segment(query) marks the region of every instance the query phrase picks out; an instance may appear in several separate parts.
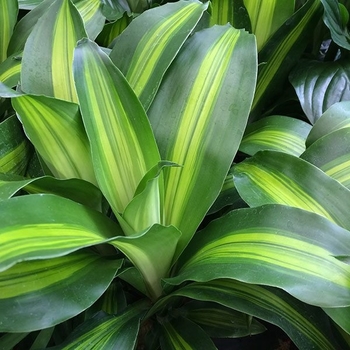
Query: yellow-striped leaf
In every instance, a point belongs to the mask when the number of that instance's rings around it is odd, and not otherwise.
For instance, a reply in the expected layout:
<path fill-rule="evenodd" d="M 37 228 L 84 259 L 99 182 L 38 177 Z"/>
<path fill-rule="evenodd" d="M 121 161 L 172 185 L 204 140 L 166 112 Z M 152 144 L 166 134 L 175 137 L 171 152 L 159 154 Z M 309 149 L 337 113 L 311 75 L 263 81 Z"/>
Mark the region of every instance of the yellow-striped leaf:
<path fill-rule="evenodd" d="M 167 283 L 178 285 L 187 280 L 205 282 L 220 278 L 229 278 L 252 284 L 259 284 L 273 286 L 283 289 L 300 300 L 312 305 L 327 307 L 341 307 L 350 305 L 350 266 L 335 256 L 349 256 L 350 236 L 348 231 L 320 216 L 300 209 L 281 205 L 269 205 L 261 207 L 236 210 L 217 220 L 212 222 L 194 237 L 180 258 L 174 277 L 166 280 Z M 323 290 L 321 299 L 314 290 Z"/>
<path fill-rule="evenodd" d="M 345 228 L 350 230 L 350 216 L 348 215 L 350 208 L 350 191 L 338 182 L 327 175 L 316 167 L 301 159 L 284 153 L 268 151 L 264 151 L 258 153 L 253 157 L 236 165 L 234 169 L 235 183 L 237 189 L 243 199 L 251 206 L 257 206 L 270 203 L 282 204 L 299 208 L 319 214 Z"/>
<path fill-rule="evenodd" d="M 98 349 L 134 349 L 137 342 L 137 338 L 140 322 L 145 309 L 148 305 L 148 301 L 142 301 L 135 304 L 130 305 L 124 312 L 116 315 L 105 315 L 102 313 L 96 314 L 93 318 L 88 320 L 75 329 L 72 333 L 63 343 L 59 345 L 58 349 L 63 350 L 83 350 L 95 348 Z"/>
<path fill-rule="evenodd" d="M 308 0 L 289 20 L 280 27 L 264 46 L 264 47 L 259 53 L 259 62 L 263 62 L 259 70 L 257 86 L 252 108 L 252 118 L 258 118 L 260 114 L 260 109 L 273 98 L 285 82 L 292 67 L 294 67 L 296 61 L 303 52 L 308 38 L 312 35 L 314 27 L 318 22 L 322 13 L 322 6 L 319 0 Z"/>
<path fill-rule="evenodd" d="M 160 161 L 158 150 L 148 119 L 139 101 L 123 76 L 106 55 L 100 50 L 96 44 L 87 39 L 80 42 L 75 52 L 74 65 L 74 73 L 81 111 L 86 130 L 91 144 L 92 158 L 99 187 L 109 202 L 114 212 L 122 214 L 128 204 L 132 199 L 139 184 L 148 171 Z"/>
<path fill-rule="evenodd" d="M 165 320 L 162 324 L 162 335 L 160 341 L 162 349 L 175 350 L 184 349 L 182 350 L 203 349 L 214 350 L 216 348 L 209 336 L 204 332 L 202 328 L 193 322 L 188 319 L 183 317 L 180 317 L 175 319 L 169 320 Z"/>
<path fill-rule="evenodd" d="M 90 153 L 90 146 L 82 123 L 78 105 L 73 103 L 44 96 L 36 96 L 12 94 L 8 91 L 8 96 L 13 97 L 12 103 L 23 125 L 26 134 L 54 176 L 61 179 L 78 178 L 91 182 L 96 185 L 96 181 Z M 5 90 L 3 85 L 0 94 Z"/>
<path fill-rule="evenodd" d="M 74 49 L 78 40 L 86 36 L 83 22 L 79 13 L 75 6 L 68 0 L 56 0 L 54 2 L 35 25 L 25 44 L 22 61 L 21 83 L 23 91 L 30 94 L 40 94 L 57 98 L 73 102 L 77 102 L 77 98 L 73 79 L 72 66 Z"/>
<path fill-rule="evenodd" d="M 0 174 L 0 200 L 5 200 L 10 198 L 22 189 L 31 194 L 50 193 L 70 199 L 95 209 L 95 210 L 102 211 L 103 197 L 99 189 L 90 183 L 79 179 L 60 180 L 50 176 L 46 176 L 35 178 L 29 178 L 25 179 L 20 177 L 15 177 L 12 175 Z"/>
<path fill-rule="evenodd" d="M 7 52 L 9 43 L 11 38 L 14 27 L 17 21 L 18 7 L 18 2 L 14 0 L 2 0 L 0 3 L 0 63 L 4 61 L 8 56 Z"/>
<path fill-rule="evenodd" d="M 10 56 L 3 62 L 0 65 L 0 81 L 10 87 L 14 87 L 15 86 L 19 83 L 20 79 L 22 53 L 18 53 Z"/>
<path fill-rule="evenodd" d="M 350 190 L 350 127 L 345 128 L 342 128 L 331 133 L 314 142 L 301 156 L 301 158 L 313 164 L 322 170 L 328 175 L 338 181 Z"/>
<path fill-rule="evenodd" d="M 0 240 L 1 244 L 0 271 L 6 270 L 18 262 L 37 259 L 46 259 L 61 256 L 85 247 L 103 243 L 118 235 L 122 234 L 118 226 L 98 212 L 64 198 L 47 194 L 45 195 L 34 195 L 14 197 L 0 202 Z"/>
<path fill-rule="evenodd" d="M 195 0 L 191 1 L 179 1 L 174 3 L 170 3 L 147 11 L 132 21 L 123 34 L 115 40 L 113 49 L 110 55 L 112 60 L 125 76 L 146 110 L 147 110 L 155 95 L 165 72 L 186 39 L 191 33 L 206 9 L 208 5 Z"/>
<path fill-rule="evenodd" d="M 21 125 L 16 116 L 11 116 L 1 123 L 0 124 L 0 173 L 24 175 L 27 167 L 30 156 L 32 152 L 29 141 L 25 136 Z"/>
<path fill-rule="evenodd" d="M 294 118 L 276 115 L 263 118 L 256 122 L 248 125 L 245 132 L 244 136 L 240 145 L 239 150 L 251 156 L 262 150 L 274 150 L 298 156 L 305 151 L 305 141 L 311 129 L 311 126 L 305 122 Z"/>
<path fill-rule="evenodd" d="M 334 336 L 327 317 L 319 308 L 308 305 L 299 301 L 281 290 L 274 288 L 265 287 L 253 284 L 248 284 L 233 280 L 225 279 L 220 279 L 204 283 L 192 283 L 178 290 L 171 294 L 165 299 L 173 297 L 182 297 L 211 302 L 215 302 L 238 311 L 246 313 L 276 325 L 283 329 L 289 336 L 299 349 L 324 349 L 335 350 L 341 348 Z M 159 303 L 162 304 L 162 298 Z"/>
<path fill-rule="evenodd" d="M 258 51 L 262 48 L 267 41 L 274 33 L 288 18 L 292 16 L 294 12 L 295 0 L 243 0 L 245 6 L 249 14 L 252 32 L 256 35 Z"/>
<path fill-rule="evenodd" d="M 188 40 L 168 71 L 160 89 L 148 113 L 160 150 L 162 158 L 180 164 L 180 168 L 164 169 L 165 185 L 165 200 L 164 209 L 165 225 L 174 225 L 183 233 L 177 249 L 177 255 L 181 252 L 192 236 L 206 213 L 219 193 L 242 137 L 250 108 L 256 80 L 256 51 L 254 37 L 243 30 L 237 30 L 226 24 L 226 26 L 215 26 L 197 33 Z M 174 85 L 180 84 L 181 88 L 174 89 Z"/>
<path fill-rule="evenodd" d="M 319 118 L 313 126 L 308 137 L 306 141 L 306 146 L 308 147 L 314 142 L 320 138 L 332 132 L 345 127 L 350 127 L 350 101 L 343 101 L 334 104 Z"/>
<path fill-rule="evenodd" d="M 93 304 L 104 292 L 115 276 L 122 263 L 121 260 L 104 259 L 93 253 L 87 252 L 76 252 L 65 256 L 47 260 L 38 260 L 20 263 L 9 269 L 0 273 L 0 306 L 1 310 L 0 317 L 0 332 L 27 332 L 51 327 L 79 314 Z"/>
<path fill-rule="evenodd" d="M 225 25 L 229 23 L 234 27 L 238 29 L 243 28 L 250 32 L 251 32 L 251 25 L 248 12 L 244 4 L 244 0 L 212 0 L 210 6 L 210 16 L 209 25 L 211 26 L 216 24 L 221 25 Z"/>

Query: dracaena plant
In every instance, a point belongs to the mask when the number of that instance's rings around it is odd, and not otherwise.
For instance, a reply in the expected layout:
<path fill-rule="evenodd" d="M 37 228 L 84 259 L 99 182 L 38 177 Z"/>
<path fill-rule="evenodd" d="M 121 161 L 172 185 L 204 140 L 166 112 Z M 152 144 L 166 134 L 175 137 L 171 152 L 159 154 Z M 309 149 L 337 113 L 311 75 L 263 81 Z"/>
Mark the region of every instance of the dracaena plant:
<path fill-rule="evenodd" d="M 295 47 L 304 41 L 313 22 L 320 19 L 321 3 L 311 0 L 296 8 L 292 1 L 286 6 L 261 0 L 260 12 L 256 12 L 252 1 L 214 1 L 212 5 L 195 1 L 181 1 L 147 10 L 134 19 L 118 1 L 49 0 L 29 2 L 8 0 L 1 3 L 2 27 L 0 78 L 1 111 L 0 198 L 0 343 L 2 348 L 109 349 L 215 349 L 212 338 L 244 336 L 263 332 L 265 328 L 259 319 L 278 325 L 288 334 L 300 349 L 347 349 L 346 335 L 350 330 L 347 315 L 350 303 L 350 269 L 348 262 L 350 243 L 348 208 L 350 191 L 337 181 L 345 174 L 339 171 L 337 180 L 330 176 L 338 169 L 334 160 L 345 163 L 343 153 L 320 162 L 317 154 L 340 135 L 327 134 L 327 115 L 314 127 L 304 121 L 273 115 L 249 125 L 241 143 L 247 123 L 269 107 L 274 85 L 286 79 L 291 68 L 288 56 L 299 57 L 303 49 Z M 205 216 L 230 203 L 224 191 L 233 184 L 232 173 L 235 177 L 234 194 L 246 202 L 224 215 Z M 252 157 L 230 168 L 239 148 Z M 347 120 L 341 115 L 333 133 L 343 133 Z M 227 22 L 219 23 L 228 5 L 232 11 Z M 15 26 L 18 9 L 30 9 Z M 267 138 L 279 152 L 264 151 Z M 263 64 L 258 74 L 257 51 Z M 254 35 L 233 26 L 259 33 L 256 40 Z"/>

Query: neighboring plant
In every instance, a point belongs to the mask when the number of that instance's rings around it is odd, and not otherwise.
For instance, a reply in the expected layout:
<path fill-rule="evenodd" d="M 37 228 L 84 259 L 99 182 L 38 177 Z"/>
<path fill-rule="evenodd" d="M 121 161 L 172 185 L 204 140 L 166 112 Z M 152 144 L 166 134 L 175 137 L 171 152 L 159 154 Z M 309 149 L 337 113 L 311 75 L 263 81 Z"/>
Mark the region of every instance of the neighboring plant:
<path fill-rule="evenodd" d="M 260 1 L 257 8 L 254 1 L 183 1 L 167 4 L 89 0 L 2 1 L 1 6 L 0 113 L 0 173 L 0 348 L 17 349 L 215 349 L 212 338 L 241 337 L 265 331 L 260 319 L 281 327 L 300 349 L 350 349 L 350 259 L 349 105 L 346 94 L 338 95 L 339 85 L 330 84 L 329 76 L 348 83 L 347 76 L 334 67 L 348 68 L 342 60 L 347 54 L 347 5 L 328 1 Z M 313 55 L 332 38 L 340 48 L 328 63 Z M 308 121 L 302 119 L 303 114 L 288 79 L 289 75 Z M 315 85 L 315 78 L 322 68 L 325 72 Z M 289 109 L 288 117 L 277 112 Z"/>

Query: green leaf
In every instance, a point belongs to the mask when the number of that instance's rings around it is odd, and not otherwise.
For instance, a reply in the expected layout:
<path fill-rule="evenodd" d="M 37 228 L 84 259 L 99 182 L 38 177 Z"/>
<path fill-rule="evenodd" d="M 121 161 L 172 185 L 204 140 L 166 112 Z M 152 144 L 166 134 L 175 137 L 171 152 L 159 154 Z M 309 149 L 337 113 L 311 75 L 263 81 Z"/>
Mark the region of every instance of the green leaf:
<path fill-rule="evenodd" d="M 1 336 L 0 339 L 0 348 L 3 350 L 13 350 L 17 344 L 29 334 L 28 332 L 24 333 L 7 333 Z"/>
<path fill-rule="evenodd" d="M 350 126 L 350 101 L 344 101 L 342 102 L 336 103 L 329 108 L 316 122 L 312 128 L 308 137 L 306 141 L 306 146 L 308 147 L 314 142 L 318 139 L 336 130 Z"/>
<path fill-rule="evenodd" d="M 250 323 L 249 316 L 245 314 L 212 302 L 206 302 L 192 301 L 186 304 L 177 312 L 199 325 L 210 337 L 219 338 L 232 338 L 241 337 L 258 334 L 263 332 L 267 329 L 261 323 L 254 319 Z"/>
<path fill-rule="evenodd" d="M 350 307 L 345 307 L 341 308 L 324 308 L 324 310 L 329 317 L 338 325 L 349 334 L 350 334 Z"/>
<path fill-rule="evenodd" d="M 189 350 L 196 350 L 205 349 L 212 350 L 217 348 L 215 346 L 209 337 L 199 326 L 187 319 L 182 317 L 168 321 L 163 321 L 162 326 L 161 349 L 176 350 L 180 349 Z"/>
<path fill-rule="evenodd" d="M 288 75 L 303 52 L 307 43 L 313 32 L 313 30 L 319 20 L 322 10 L 322 6 L 319 0 L 308 0 L 291 18 L 280 27 L 264 46 L 264 47 L 259 53 L 259 60 L 262 64 L 259 69 L 258 80 L 251 113 L 253 119 L 260 117 L 260 110 L 267 106 L 279 91 L 284 88 Z"/>
<path fill-rule="evenodd" d="M 72 0 L 73 4 L 75 5 L 81 16 L 84 22 L 85 29 L 88 36 L 91 40 L 94 40 L 102 30 L 104 26 L 106 19 L 102 12 L 101 5 L 101 0 Z"/>
<path fill-rule="evenodd" d="M 226 26 L 215 26 L 196 33 L 188 40 L 170 68 L 149 111 L 149 116 L 160 150 L 162 159 L 166 159 L 182 166 L 181 168 L 164 169 L 165 187 L 165 203 L 164 207 L 165 225 L 175 225 L 182 233 L 177 250 L 177 255 L 184 249 L 208 210 L 218 195 L 239 145 L 245 128 L 254 90 L 256 78 L 256 54 L 255 41 L 253 36 L 241 30 L 237 30 L 228 25 Z M 174 86 L 181 86 L 181 89 L 174 89 Z"/>
<path fill-rule="evenodd" d="M 22 53 L 18 53 L 10 56 L 3 62 L 0 65 L 0 81 L 10 87 L 13 87 L 17 85 L 20 79 L 21 63 L 21 59 Z"/>
<path fill-rule="evenodd" d="M 306 161 L 290 155 L 277 152 L 264 151 L 258 153 L 253 157 L 235 166 L 234 173 L 236 187 L 242 198 L 247 202 L 249 206 L 257 206 L 270 203 L 282 204 L 299 208 L 319 214 L 345 228 L 350 230 L 349 204 L 350 204 L 350 191 L 320 170 Z"/>
<path fill-rule="evenodd" d="M 123 213 L 127 205 L 132 199 L 139 183 L 147 172 L 160 161 L 158 150 L 148 119 L 139 101 L 123 76 L 106 55 L 100 50 L 96 44 L 86 39 L 80 42 L 75 52 L 74 65 L 74 73 L 81 111 L 86 130 L 91 144 L 92 159 L 98 184 L 115 213 Z"/>
<path fill-rule="evenodd" d="M 83 22 L 79 13 L 70 0 L 56 0 L 46 11 L 42 17 L 38 20 L 28 38 L 24 48 L 22 62 L 21 83 L 23 91 L 30 94 L 41 94 L 61 99 L 72 102 L 77 102 L 77 98 L 74 83 L 72 70 L 73 54 L 77 40 L 87 36 L 86 35 Z"/>
<path fill-rule="evenodd" d="M 305 114 L 313 125 L 327 109 L 334 104 L 341 101 L 348 101 L 350 98 L 350 65 L 347 61 L 341 60 L 333 62 L 304 61 L 293 70 L 290 76 L 290 80 L 293 85 Z"/>
<path fill-rule="evenodd" d="M 89 141 L 86 135 L 79 111 L 79 106 L 73 103 L 44 96 L 20 95 L 13 95 L 12 103 L 23 125 L 26 134 L 52 173 L 57 177 L 62 179 L 77 178 L 83 179 L 96 185 L 96 180 L 91 158 Z"/>
<path fill-rule="evenodd" d="M 157 91 L 164 74 L 188 36 L 189 36 L 198 22 L 208 5 L 197 1 L 179 1 L 174 3 L 170 3 L 147 11 L 132 21 L 123 34 L 116 38 L 113 49 L 110 55 L 112 60 L 125 76 L 146 110 L 148 109 Z"/>
<path fill-rule="evenodd" d="M 155 225 L 146 231 L 136 236 L 118 237 L 114 240 L 110 242 L 112 244 L 123 252 L 140 272 L 144 280 L 148 294 L 151 299 L 156 299 L 162 294 L 161 279 L 162 278 L 168 275 L 177 244 L 181 233 L 174 227 L 170 226 L 166 227 L 159 225 Z"/>
<path fill-rule="evenodd" d="M 344 26 L 342 21 L 340 7 L 339 9 L 340 4 L 339 4 L 338 0 L 334 1 L 335 0 L 320 0 L 324 7 L 324 13 L 323 20 L 326 25 L 330 30 L 332 38 L 338 45 L 348 50 L 350 49 L 350 45 L 349 43 L 350 37 L 349 32 L 346 26 Z"/>
<path fill-rule="evenodd" d="M 216 24 L 221 25 L 225 25 L 229 23 L 234 27 L 238 29 L 245 29 L 251 33 L 251 25 L 249 15 L 245 6 L 244 5 L 244 0 L 215 0 L 211 1 L 210 8 L 210 20 L 209 25 L 211 26 Z"/>
<path fill-rule="evenodd" d="M 48 193 L 53 194 L 67 198 L 79 203 L 90 207 L 98 211 L 102 211 L 103 196 L 99 189 L 90 183 L 83 180 L 77 179 L 62 180 L 49 176 L 45 176 L 37 178 L 28 178 L 26 179 L 4 174 L 0 174 L 0 200 L 5 200 L 10 198 L 22 189 L 31 194 Z"/>
<path fill-rule="evenodd" d="M 45 349 L 48 345 L 52 336 L 55 327 L 49 327 L 51 328 L 47 328 L 40 331 L 32 345 L 30 349 L 30 350 L 34 350 Z"/>
<path fill-rule="evenodd" d="M 206 301 L 214 301 L 225 306 L 254 316 L 280 327 L 288 334 L 299 349 L 341 349 L 335 340 L 327 318 L 321 309 L 306 304 L 299 301 L 281 290 L 277 289 L 239 282 L 234 280 L 223 279 L 202 283 L 192 283 L 177 290 L 167 298 L 179 296 Z"/>
<path fill-rule="evenodd" d="M 132 12 L 129 6 L 128 2 L 124 1 L 114 0 L 101 0 L 102 8 L 102 12 L 108 21 L 116 21 L 122 17 L 126 12 L 130 14 Z"/>
<path fill-rule="evenodd" d="M 244 136 L 240 145 L 239 150 L 251 156 L 262 150 L 274 150 L 298 156 L 305 150 L 305 141 L 312 126 L 298 119 L 275 115 L 263 118 L 256 122 L 248 125 L 245 132 Z"/>
<path fill-rule="evenodd" d="M 261 207 L 235 210 L 221 218 L 212 222 L 204 229 L 194 237 L 180 258 L 174 277 L 164 281 L 169 284 L 179 284 L 187 280 L 204 282 L 220 278 L 232 278 L 243 282 L 273 286 L 283 289 L 300 300 L 313 305 L 327 307 L 345 306 L 350 305 L 349 293 L 350 289 L 350 266 L 334 256 L 349 255 L 350 237 L 349 232 L 318 215 L 292 207 L 273 205 Z M 323 290 L 322 298 L 315 294 L 315 290 Z"/>
<path fill-rule="evenodd" d="M 121 260 L 106 260 L 95 254 L 81 251 L 66 256 L 48 260 L 38 260 L 17 264 L 11 268 L 0 273 L 0 286 L 1 290 L 0 303 L 1 312 L 0 317 L 0 332 L 27 332 L 50 327 L 66 320 L 78 314 L 90 306 L 101 296 L 115 276 L 116 271 L 121 267 Z"/>
<path fill-rule="evenodd" d="M 17 20 L 18 10 L 18 2 L 13 0 L 2 0 L 0 3 L 0 63 L 4 61 L 7 57 L 7 53 L 8 47 L 13 30 Z"/>
<path fill-rule="evenodd" d="M 349 189 L 350 189 L 350 127 L 346 127 L 335 131 L 314 142 L 301 156 L 301 158 L 313 164 L 325 172 L 329 176 L 335 179 Z"/>
<path fill-rule="evenodd" d="M 0 124 L 0 173 L 24 175 L 27 167 L 31 152 L 30 144 L 24 134 L 20 123 L 15 116 L 11 116 L 1 123 Z"/>
<path fill-rule="evenodd" d="M 2 252 L 0 259 L 0 272 L 19 262 L 36 259 L 46 259 L 64 255 L 82 248 L 107 242 L 113 237 L 122 234 L 120 228 L 113 222 L 98 212 L 61 197 L 48 195 L 33 195 L 16 197 L 0 202 L 0 237 Z"/>
<path fill-rule="evenodd" d="M 256 34 L 258 51 L 262 50 L 261 49 L 271 36 L 271 35 L 275 33 L 287 19 L 294 14 L 295 0 L 257 0 L 243 0 L 244 4 L 248 12 L 250 19 L 252 29 L 252 33 Z"/>
<path fill-rule="evenodd" d="M 117 315 L 105 315 L 102 313 L 95 315 L 92 319 L 88 320 L 75 329 L 71 335 L 59 346 L 52 348 L 52 350 L 82 350 L 95 348 L 104 349 L 134 349 L 137 341 L 137 337 L 139 329 L 140 319 L 148 303 L 142 301 L 129 307 L 124 312 Z"/>

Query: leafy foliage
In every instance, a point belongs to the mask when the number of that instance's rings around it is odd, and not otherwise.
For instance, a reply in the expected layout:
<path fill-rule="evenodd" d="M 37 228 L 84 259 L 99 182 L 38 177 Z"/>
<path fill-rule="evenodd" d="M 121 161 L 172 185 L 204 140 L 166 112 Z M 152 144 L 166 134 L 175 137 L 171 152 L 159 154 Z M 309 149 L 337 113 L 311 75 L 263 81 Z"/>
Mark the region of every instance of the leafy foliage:
<path fill-rule="evenodd" d="M 4 0 L 0 6 L 0 328 L 0 349 L 112 349 L 216 349 L 214 338 L 235 338 L 264 332 L 268 323 L 280 326 L 300 349 L 350 349 L 350 223 L 349 219 L 350 187 L 348 34 L 348 1 L 277 1 L 221 0 L 203 3 L 196 0 L 163 3 L 129 0 Z"/>

